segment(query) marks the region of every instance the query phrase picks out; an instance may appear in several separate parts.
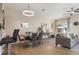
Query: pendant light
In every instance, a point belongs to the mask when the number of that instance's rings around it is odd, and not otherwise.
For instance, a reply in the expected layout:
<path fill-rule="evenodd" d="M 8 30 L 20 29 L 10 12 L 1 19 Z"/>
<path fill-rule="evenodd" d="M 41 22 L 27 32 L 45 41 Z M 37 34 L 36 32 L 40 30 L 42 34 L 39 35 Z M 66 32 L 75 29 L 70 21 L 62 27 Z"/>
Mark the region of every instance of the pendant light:
<path fill-rule="evenodd" d="M 30 5 L 28 5 L 28 9 L 24 11 L 23 10 L 23 15 L 26 16 L 30 17 L 35 16 L 35 12 L 30 9 Z"/>

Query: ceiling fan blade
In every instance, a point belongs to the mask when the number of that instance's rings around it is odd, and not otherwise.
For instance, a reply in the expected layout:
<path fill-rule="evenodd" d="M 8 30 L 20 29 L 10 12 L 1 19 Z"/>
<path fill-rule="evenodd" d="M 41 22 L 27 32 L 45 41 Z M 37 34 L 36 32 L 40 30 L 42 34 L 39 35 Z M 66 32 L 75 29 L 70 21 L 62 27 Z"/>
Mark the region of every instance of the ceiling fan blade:
<path fill-rule="evenodd" d="M 74 10 L 74 12 L 79 13 L 79 8 L 78 8 Z"/>
<path fill-rule="evenodd" d="M 72 12 L 68 10 L 68 11 L 65 12 Z"/>
<path fill-rule="evenodd" d="M 67 15 L 71 13 L 66 13 L 63 15 Z"/>

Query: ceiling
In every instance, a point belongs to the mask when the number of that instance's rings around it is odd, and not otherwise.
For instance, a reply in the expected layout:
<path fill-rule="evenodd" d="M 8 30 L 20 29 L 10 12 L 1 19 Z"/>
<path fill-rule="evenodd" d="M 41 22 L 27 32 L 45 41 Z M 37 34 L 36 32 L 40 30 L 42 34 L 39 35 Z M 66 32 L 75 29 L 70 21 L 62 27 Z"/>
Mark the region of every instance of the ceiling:
<path fill-rule="evenodd" d="M 30 9 L 34 11 L 36 14 L 34 17 L 37 17 L 42 16 L 50 19 L 54 19 L 57 18 L 62 17 L 66 10 L 68 10 L 73 7 L 73 8 L 79 6 L 79 4 L 73 3 L 28 3 L 30 4 L 26 3 L 5 3 L 4 6 L 4 8 L 10 9 L 11 10 L 16 11 L 22 14 L 22 11 L 26 10 L 28 7 L 26 6 L 30 5 Z M 44 12 L 44 10 L 45 10 L 45 11 Z"/>

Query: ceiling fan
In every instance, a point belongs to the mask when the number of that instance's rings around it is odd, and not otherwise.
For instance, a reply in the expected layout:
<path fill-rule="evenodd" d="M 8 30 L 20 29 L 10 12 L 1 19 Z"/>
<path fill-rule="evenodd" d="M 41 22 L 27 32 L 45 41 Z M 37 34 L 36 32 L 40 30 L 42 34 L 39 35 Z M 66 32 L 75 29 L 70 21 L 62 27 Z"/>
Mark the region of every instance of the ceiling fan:
<path fill-rule="evenodd" d="M 79 13 L 79 8 L 70 8 L 70 10 L 67 10 L 65 14 L 63 15 L 70 15 L 70 16 L 76 13 Z"/>

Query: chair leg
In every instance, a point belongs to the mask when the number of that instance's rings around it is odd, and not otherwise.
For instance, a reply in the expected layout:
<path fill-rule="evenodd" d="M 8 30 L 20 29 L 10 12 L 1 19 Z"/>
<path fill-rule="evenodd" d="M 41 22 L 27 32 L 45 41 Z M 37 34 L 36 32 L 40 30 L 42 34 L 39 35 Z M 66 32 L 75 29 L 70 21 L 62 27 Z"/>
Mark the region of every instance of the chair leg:
<path fill-rule="evenodd" d="M 8 55 L 11 55 L 11 44 L 8 44 Z"/>
<path fill-rule="evenodd" d="M 15 53 L 14 54 L 11 48 L 11 44 L 8 44 L 8 55 L 14 55 Z"/>
<path fill-rule="evenodd" d="M 58 44 L 56 42 L 56 48 Z"/>

